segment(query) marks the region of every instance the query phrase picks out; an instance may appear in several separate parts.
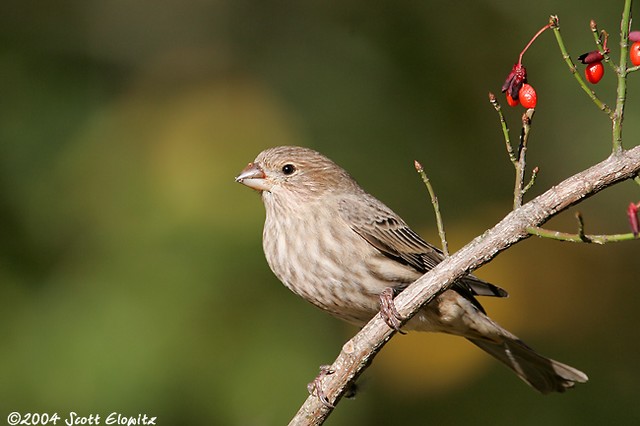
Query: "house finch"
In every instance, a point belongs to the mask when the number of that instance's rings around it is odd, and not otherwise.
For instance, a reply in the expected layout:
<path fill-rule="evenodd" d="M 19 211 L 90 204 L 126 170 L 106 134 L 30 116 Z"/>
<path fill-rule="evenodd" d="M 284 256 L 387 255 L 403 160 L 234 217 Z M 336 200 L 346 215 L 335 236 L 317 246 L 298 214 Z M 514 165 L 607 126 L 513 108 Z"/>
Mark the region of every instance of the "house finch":
<path fill-rule="evenodd" d="M 443 254 L 412 231 L 402 219 L 384 204 L 363 190 L 346 171 L 318 152 L 303 147 L 283 146 L 265 150 L 236 177 L 236 181 L 258 191 L 266 208 L 266 217 L 263 233 L 263 245 L 265 256 L 272 271 L 290 290 L 315 305 L 339 318 L 360 326 L 368 322 L 380 309 L 381 293 L 397 293 L 442 261 Z M 475 296 L 507 296 L 505 291 L 472 275 L 467 275 L 424 307 L 406 323 L 402 329 L 448 333 L 464 337 L 508 366 L 524 381 L 542 393 L 561 392 L 589 379 L 581 371 L 538 354 L 516 337 L 489 318 Z"/>

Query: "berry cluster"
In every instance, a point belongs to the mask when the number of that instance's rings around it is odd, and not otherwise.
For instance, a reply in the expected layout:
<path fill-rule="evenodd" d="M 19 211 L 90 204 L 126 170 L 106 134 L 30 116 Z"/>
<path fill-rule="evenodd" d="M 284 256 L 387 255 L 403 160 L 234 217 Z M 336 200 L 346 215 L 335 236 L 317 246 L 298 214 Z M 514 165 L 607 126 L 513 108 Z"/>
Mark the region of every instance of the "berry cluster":
<path fill-rule="evenodd" d="M 502 93 L 505 93 L 508 105 L 514 107 L 520 104 L 527 109 L 535 108 L 537 103 L 537 93 L 527 80 L 527 71 L 523 64 L 523 56 L 539 35 L 548 29 L 558 30 L 558 20 L 557 16 L 551 16 L 549 24 L 539 30 L 533 37 L 522 51 L 517 62 L 513 66 L 501 88 Z M 590 24 L 598 49 L 579 55 L 578 60 L 585 65 L 585 78 L 592 84 L 596 84 L 604 77 L 604 68 L 603 63 L 610 60 L 608 55 L 610 51 L 607 46 L 608 36 L 607 31 L 602 31 L 599 35 L 596 23 L 592 20 Z M 629 48 L 629 61 L 637 68 L 621 70 L 614 66 L 618 74 L 622 75 L 629 71 L 637 71 L 640 67 L 640 31 L 631 31 L 628 35 L 628 41 L 632 44 Z M 627 215 L 634 239 L 640 237 L 640 202 L 636 203 L 630 203 L 627 209 Z M 614 115 L 610 108 L 603 104 L 576 74 L 577 79 L 585 91 L 590 92 L 593 100 L 614 119 L 614 130 L 616 125 Z M 575 73 L 575 66 L 564 48 L 563 43 L 559 40 L 559 44 L 564 57 L 571 70 Z M 508 137 L 506 137 L 507 146 L 513 162 L 517 162 L 511 148 Z M 491 92 L 489 97 L 496 110 L 501 111 L 494 96 Z M 523 117 L 523 124 L 526 117 L 534 111 L 528 111 Z M 503 120 L 503 132 L 509 133 Z M 535 170 L 531 183 L 535 178 Z"/>
<path fill-rule="evenodd" d="M 527 72 L 522 62 L 523 55 L 541 33 L 550 28 L 553 28 L 554 22 L 553 16 L 550 23 L 537 32 L 520 54 L 518 62 L 513 66 L 502 87 L 501 91 L 506 94 L 506 99 L 509 106 L 514 107 L 520 104 L 526 108 L 535 108 L 537 104 L 537 95 L 535 89 L 527 82 Z M 599 38 L 603 39 L 601 49 L 588 52 L 581 55 L 577 58 L 580 62 L 586 65 L 585 72 L 586 79 L 592 84 L 596 84 L 604 77 L 604 70 L 603 61 L 608 60 L 609 47 L 607 47 L 608 35 L 604 30 Z M 629 41 L 633 43 L 629 50 L 629 55 L 631 63 L 635 66 L 640 66 L 640 31 L 633 31 L 629 33 Z M 597 31 L 595 22 L 591 21 L 592 31 Z"/>
<path fill-rule="evenodd" d="M 502 87 L 502 92 L 506 94 L 506 98 L 509 105 L 513 107 L 521 103 L 524 108 L 535 108 L 537 101 L 537 96 L 534 88 L 527 83 L 527 76 L 525 67 L 521 63 L 517 63 L 513 67 L 505 82 Z"/>
<path fill-rule="evenodd" d="M 527 74 L 526 69 L 522 63 L 523 56 L 528 49 L 540 34 L 553 26 L 551 22 L 538 31 L 532 38 L 520 54 L 518 62 L 513 67 L 506 79 L 502 87 L 501 91 L 506 94 L 507 103 L 511 106 L 514 107 L 520 104 L 527 109 L 536 107 L 537 101 L 537 95 L 535 89 L 527 81 Z"/>

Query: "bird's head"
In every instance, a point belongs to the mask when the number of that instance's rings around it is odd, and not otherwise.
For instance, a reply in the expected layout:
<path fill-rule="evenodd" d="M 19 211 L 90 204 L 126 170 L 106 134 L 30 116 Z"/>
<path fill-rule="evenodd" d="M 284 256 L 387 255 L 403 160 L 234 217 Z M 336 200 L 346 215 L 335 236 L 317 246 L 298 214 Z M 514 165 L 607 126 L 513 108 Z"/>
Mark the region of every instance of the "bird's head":
<path fill-rule="evenodd" d="M 260 153 L 253 162 L 249 163 L 234 180 L 258 191 L 275 195 L 287 193 L 308 197 L 318 197 L 345 189 L 353 189 L 355 183 L 346 171 L 325 156 L 311 149 L 293 146 L 281 146 L 268 149 Z"/>

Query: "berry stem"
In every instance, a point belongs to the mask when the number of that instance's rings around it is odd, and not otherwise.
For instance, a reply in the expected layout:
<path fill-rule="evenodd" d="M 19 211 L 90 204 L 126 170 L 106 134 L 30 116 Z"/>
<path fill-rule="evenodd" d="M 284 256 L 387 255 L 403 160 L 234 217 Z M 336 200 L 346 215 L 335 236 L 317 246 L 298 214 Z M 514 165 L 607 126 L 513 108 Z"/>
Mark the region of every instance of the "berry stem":
<path fill-rule="evenodd" d="M 528 49 L 539 36 L 545 31 L 550 28 L 551 28 L 552 24 L 548 22 L 548 24 L 541 28 L 532 38 L 522 51 L 519 56 L 518 64 L 522 66 L 522 60 L 523 56 Z"/>

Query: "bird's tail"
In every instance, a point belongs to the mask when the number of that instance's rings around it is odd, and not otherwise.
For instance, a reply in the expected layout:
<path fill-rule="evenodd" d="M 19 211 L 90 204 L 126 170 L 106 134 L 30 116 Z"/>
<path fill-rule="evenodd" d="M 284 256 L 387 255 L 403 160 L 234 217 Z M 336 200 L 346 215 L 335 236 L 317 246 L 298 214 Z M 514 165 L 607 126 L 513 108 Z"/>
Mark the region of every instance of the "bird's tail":
<path fill-rule="evenodd" d="M 519 339 L 515 338 L 506 337 L 499 343 L 487 340 L 467 338 L 473 343 L 503 363 L 511 369 L 524 381 L 532 387 L 544 394 L 552 392 L 563 392 L 567 389 L 571 388 L 577 383 L 585 383 L 588 379 L 587 375 L 572 367 L 551 359 L 541 356 Z"/>

